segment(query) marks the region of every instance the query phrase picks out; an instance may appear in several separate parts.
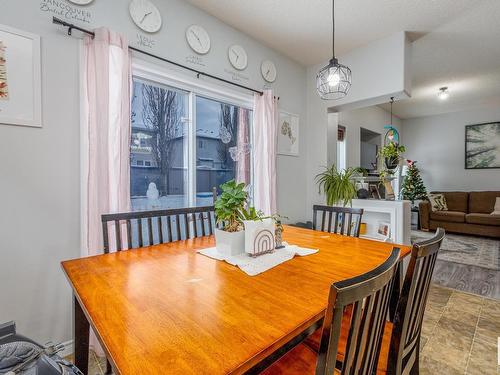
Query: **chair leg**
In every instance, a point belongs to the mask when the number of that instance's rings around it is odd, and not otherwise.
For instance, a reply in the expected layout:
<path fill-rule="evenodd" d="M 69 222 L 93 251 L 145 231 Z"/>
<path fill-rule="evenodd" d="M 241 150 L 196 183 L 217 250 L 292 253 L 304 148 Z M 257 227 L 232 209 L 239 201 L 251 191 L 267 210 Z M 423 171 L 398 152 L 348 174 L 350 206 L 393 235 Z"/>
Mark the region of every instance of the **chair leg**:
<path fill-rule="evenodd" d="M 106 370 L 105 375 L 111 375 L 113 373 L 112 368 L 110 363 L 106 358 Z"/>
<path fill-rule="evenodd" d="M 415 352 L 416 350 L 415 356 L 415 360 L 409 372 L 409 375 L 419 375 L 419 362 L 420 344 L 420 338 L 418 342 L 416 345 Z"/>

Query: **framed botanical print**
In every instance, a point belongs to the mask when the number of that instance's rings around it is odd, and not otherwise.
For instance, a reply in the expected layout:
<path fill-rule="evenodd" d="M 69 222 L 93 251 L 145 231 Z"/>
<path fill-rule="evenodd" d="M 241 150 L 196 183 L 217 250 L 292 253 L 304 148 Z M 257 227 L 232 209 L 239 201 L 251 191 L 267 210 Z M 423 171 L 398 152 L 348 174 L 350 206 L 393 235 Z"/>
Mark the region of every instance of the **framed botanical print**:
<path fill-rule="evenodd" d="M 294 114 L 289 113 L 284 111 L 279 111 L 278 136 L 278 142 L 277 153 L 281 155 L 295 156 L 299 156 L 299 116 Z"/>
<path fill-rule="evenodd" d="M 41 112 L 41 77 L 40 54 L 40 36 L 19 30 L 0 24 L 0 124 L 19 125 L 38 127 L 42 127 Z"/>
<path fill-rule="evenodd" d="M 500 168 L 500 122 L 490 122 L 492 123 L 487 123 L 471 125 L 467 125 L 465 129 L 465 169 L 479 169 Z"/>

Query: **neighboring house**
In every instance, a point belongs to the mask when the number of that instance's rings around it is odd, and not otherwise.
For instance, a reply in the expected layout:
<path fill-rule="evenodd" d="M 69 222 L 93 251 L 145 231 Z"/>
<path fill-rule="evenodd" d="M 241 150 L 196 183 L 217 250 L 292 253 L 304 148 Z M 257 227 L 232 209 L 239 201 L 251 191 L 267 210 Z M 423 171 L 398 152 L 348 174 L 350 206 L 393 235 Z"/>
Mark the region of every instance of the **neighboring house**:
<path fill-rule="evenodd" d="M 168 187 L 164 187 L 165 182 L 160 173 L 151 145 L 155 138 L 153 131 L 143 126 L 132 125 L 131 148 L 131 196 L 145 196 L 149 183 L 154 182 L 162 194 L 173 195 L 183 195 L 186 175 L 184 148 L 186 139 L 181 135 L 173 139 L 172 158 L 168 179 Z M 225 146 L 218 137 L 211 134 L 202 134 L 198 132 L 196 139 L 197 192 L 210 192 L 212 188 L 234 177 L 234 162 L 228 154 Z"/>

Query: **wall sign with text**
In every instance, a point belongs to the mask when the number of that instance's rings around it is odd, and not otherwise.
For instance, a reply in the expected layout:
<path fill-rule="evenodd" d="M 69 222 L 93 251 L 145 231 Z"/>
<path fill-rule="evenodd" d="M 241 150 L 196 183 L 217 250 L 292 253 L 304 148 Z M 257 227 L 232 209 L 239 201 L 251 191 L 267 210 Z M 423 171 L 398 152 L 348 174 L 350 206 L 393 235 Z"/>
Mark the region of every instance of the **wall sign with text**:
<path fill-rule="evenodd" d="M 77 21 L 87 23 L 91 23 L 92 19 L 92 13 L 86 8 L 79 7 L 73 6 L 62 0 L 40 0 L 40 9 L 41 11 L 50 13 L 56 16 L 64 19 L 70 21 Z"/>

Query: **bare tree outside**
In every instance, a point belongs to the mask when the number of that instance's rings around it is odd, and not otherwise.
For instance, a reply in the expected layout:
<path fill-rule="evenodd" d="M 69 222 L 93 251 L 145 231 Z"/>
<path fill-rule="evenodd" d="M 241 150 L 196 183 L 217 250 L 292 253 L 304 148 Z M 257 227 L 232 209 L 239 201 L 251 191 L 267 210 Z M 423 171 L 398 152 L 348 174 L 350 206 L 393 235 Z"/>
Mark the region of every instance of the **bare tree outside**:
<path fill-rule="evenodd" d="M 145 126 L 153 131 L 151 143 L 152 153 L 163 180 L 163 182 L 158 188 L 161 196 L 168 196 L 169 188 L 169 174 L 173 160 L 174 142 L 175 138 L 179 136 L 179 128 L 181 124 L 179 113 L 179 107 L 177 92 L 147 84 L 142 85 L 143 105 L 143 119 Z"/>
<path fill-rule="evenodd" d="M 221 136 L 221 140 L 219 140 L 218 148 L 217 148 L 219 160 L 222 162 L 226 169 L 233 169 L 234 161 L 230 158 L 229 148 L 230 148 L 236 145 L 237 130 L 239 111 L 237 107 L 224 103 L 220 103 L 219 128 L 219 132 Z M 223 137 L 228 137 L 230 140 L 227 144 L 222 141 Z"/>

